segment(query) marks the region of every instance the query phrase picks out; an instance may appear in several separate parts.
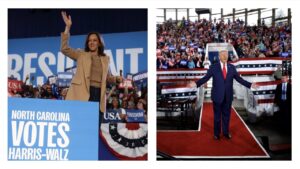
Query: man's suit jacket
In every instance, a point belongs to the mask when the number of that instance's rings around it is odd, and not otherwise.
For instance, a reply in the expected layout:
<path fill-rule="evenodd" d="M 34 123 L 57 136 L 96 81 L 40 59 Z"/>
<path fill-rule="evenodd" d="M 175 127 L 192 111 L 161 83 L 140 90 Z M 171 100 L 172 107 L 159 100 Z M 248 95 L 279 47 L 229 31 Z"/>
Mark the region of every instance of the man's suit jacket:
<path fill-rule="evenodd" d="M 234 65 L 227 63 L 227 73 L 226 78 L 224 81 L 223 73 L 222 71 L 220 62 L 216 62 L 218 63 L 211 65 L 211 66 L 208 70 L 206 75 L 202 78 L 196 82 L 198 88 L 199 87 L 205 83 L 212 77 L 213 77 L 212 96 L 212 101 L 216 102 L 217 103 L 222 103 L 225 98 L 226 100 L 227 101 L 232 102 L 233 98 L 233 78 L 241 84 L 249 88 L 251 87 L 251 83 L 248 82 L 241 78 L 239 74 L 238 74 Z"/>
<path fill-rule="evenodd" d="M 275 91 L 275 102 L 277 105 L 281 105 L 279 104 L 283 101 L 281 101 L 282 93 L 282 83 L 280 84 L 278 84 Z M 291 104 L 291 84 L 289 83 L 287 83 L 287 87 L 286 96 L 287 100 L 286 100 L 289 105 Z"/>
<path fill-rule="evenodd" d="M 92 57 L 90 52 L 86 52 L 82 50 L 76 50 L 71 48 L 68 44 L 70 36 L 69 34 L 61 33 L 61 52 L 65 55 L 76 61 L 77 61 L 77 68 L 76 73 L 71 82 L 71 85 L 68 91 L 66 98 L 66 100 L 73 100 L 88 101 L 90 96 L 90 81 L 92 61 Z M 108 56 L 102 56 L 104 57 L 99 57 L 101 58 L 102 68 L 103 69 L 102 74 L 101 88 L 100 99 L 100 108 L 101 112 L 105 112 L 106 110 L 106 97 L 105 99 L 106 91 L 106 84 L 107 80 L 112 83 L 116 81 L 116 79 L 112 76 L 110 76 L 109 71 L 109 64 L 110 60 Z"/>

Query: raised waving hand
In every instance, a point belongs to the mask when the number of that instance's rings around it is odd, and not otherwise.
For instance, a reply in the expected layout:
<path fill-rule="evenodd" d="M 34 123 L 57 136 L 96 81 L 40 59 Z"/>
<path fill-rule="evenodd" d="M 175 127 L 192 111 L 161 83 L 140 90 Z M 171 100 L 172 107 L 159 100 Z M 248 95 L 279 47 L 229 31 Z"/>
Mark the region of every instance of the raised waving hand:
<path fill-rule="evenodd" d="M 61 14 L 66 26 L 65 28 L 65 32 L 63 33 L 67 33 L 65 34 L 69 33 L 72 23 L 72 20 L 70 15 L 66 15 L 68 14 L 64 11 L 62 11 Z"/>

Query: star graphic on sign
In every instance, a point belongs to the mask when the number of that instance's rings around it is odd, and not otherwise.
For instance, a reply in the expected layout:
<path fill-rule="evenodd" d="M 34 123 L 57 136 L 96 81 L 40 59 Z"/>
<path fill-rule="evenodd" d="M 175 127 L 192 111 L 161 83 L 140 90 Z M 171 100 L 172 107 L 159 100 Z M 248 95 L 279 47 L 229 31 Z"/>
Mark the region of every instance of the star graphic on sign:
<path fill-rule="evenodd" d="M 114 130 L 116 127 L 113 125 L 110 126 L 111 130 Z"/>
<path fill-rule="evenodd" d="M 118 142 L 121 142 L 122 140 L 121 136 L 118 140 Z"/>

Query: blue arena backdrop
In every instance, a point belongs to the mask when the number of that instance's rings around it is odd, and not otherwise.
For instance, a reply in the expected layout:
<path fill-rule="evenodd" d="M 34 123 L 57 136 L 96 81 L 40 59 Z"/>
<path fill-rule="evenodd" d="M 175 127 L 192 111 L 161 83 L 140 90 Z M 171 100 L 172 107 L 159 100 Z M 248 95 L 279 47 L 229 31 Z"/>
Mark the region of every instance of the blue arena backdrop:
<path fill-rule="evenodd" d="M 98 123 L 99 116 L 98 109 L 98 104 L 93 102 L 69 101 L 65 101 L 41 99 L 8 98 L 8 160 L 91 160 L 98 160 L 98 136 L 99 138 Z"/>
<path fill-rule="evenodd" d="M 8 77 L 13 76 L 19 80 L 24 80 L 27 75 L 34 76 L 33 85 L 44 84 L 50 75 L 56 75 L 60 72 L 65 72 L 65 69 L 72 67 L 76 64 L 74 61 L 64 56 L 60 51 L 60 36 L 55 37 L 28 38 L 24 39 L 8 39 Z M 106 46 L 105 53 L 111 56 L 110 70 L 113 75 L 119 75 L 121 69 L 123 72 L 123 76 L 129 73 L 134 74 L 147 70 L 147 31 L 141 31 L 139 32 L 115 33 L 102 35 Z M 85 41 L 86 35 L 71 35 L 70 44 L 71 47 L 76 49 L 78 48 L 83 49 Z"/>

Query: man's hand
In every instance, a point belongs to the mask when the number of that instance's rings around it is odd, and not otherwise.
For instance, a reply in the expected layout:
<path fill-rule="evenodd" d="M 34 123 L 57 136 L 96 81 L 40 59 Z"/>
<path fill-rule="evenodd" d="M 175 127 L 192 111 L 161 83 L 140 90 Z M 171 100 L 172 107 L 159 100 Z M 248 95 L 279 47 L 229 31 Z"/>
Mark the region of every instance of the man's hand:
<path fill-rule="evenodd" d="M 189 82 L 187 86 L 190 88 L 196 88 L 197 86 L 195 82 L 194 81 L 190 81 L 192 82 Z"/>
<path fill-rule="evenodd" d="M 259 85 L 258 87 L 257 83 L 253 82 L 251 86 L 252 89 L 258 89 Z"/>

